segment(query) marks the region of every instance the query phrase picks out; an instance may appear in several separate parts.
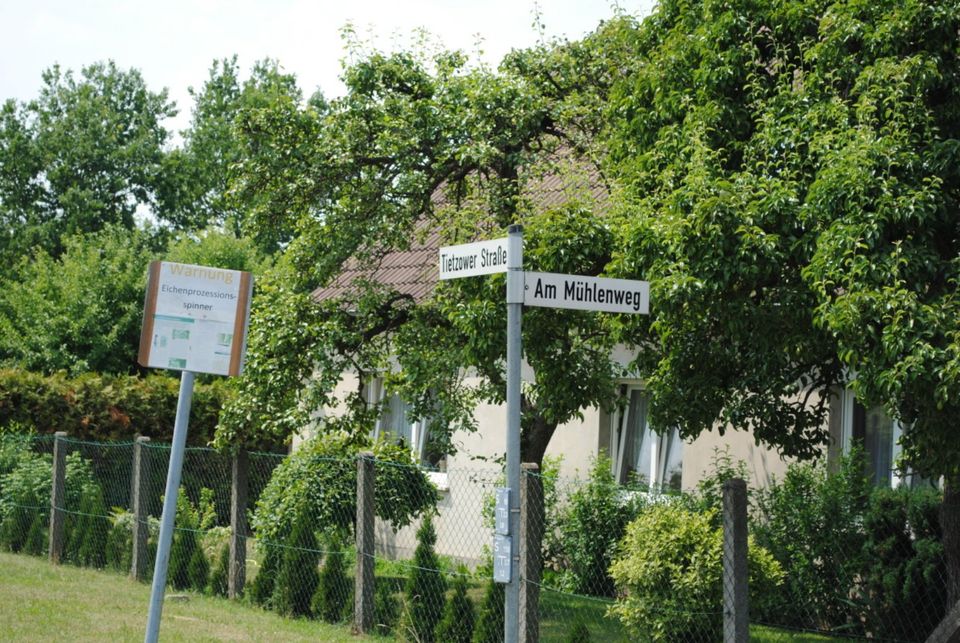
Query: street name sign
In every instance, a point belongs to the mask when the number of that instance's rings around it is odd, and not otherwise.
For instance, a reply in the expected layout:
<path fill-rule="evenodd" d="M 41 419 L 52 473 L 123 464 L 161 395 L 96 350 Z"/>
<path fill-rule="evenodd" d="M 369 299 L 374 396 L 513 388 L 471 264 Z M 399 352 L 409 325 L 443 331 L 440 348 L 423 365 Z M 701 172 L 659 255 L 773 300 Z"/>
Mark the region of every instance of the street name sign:
<path fill-rule="evenodd" d="M 154 261 L 150 265 L 138 362 L 146 367 L 236 376 L 242 371 L 246 332 L 252 289 L 251 273 L 169 262 Z"/>
<path fill-rule="evenodd" d="M 552 273 L 524 272 L 524 305 L 531 306 L 632 314 L 649 314 L 649 282 Z"/>
<path fill-rule="evenodd" d="M 496 239 L 453 246 L 440 247 L 439 252 L 439 278 L 443 280 L 507 272 L 507 238 Z"/>

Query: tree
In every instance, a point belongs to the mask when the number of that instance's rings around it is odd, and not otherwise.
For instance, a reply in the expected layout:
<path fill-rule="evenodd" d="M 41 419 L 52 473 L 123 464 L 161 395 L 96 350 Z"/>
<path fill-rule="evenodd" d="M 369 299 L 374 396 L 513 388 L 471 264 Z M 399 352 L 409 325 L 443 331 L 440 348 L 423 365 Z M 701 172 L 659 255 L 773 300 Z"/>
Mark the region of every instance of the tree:
<path fill-rule="evenodd" d="M 609 169 L 626 185 L 615 269 L 625 275 L 642 275 L 650 280 L 653 316 L 632 322 L 627 334 L 648 347 L 636 362 L 651 395 L 651 421 L 660 426 L 678 426 L 686 439 L 714 426 L 746 430 L 789 456 L 813 457 L 827 440 L 825 419 L 831 394 L 849 382 L 864 404 L 881 404 L 907 427 L 905 442 L 908 464 L 929 475 L 946 477 L 943 526 L 951 573 L 950 601 L 960 598 L 960 507 L 956 493 L 960 463 L 954 420 L 958 405 L 956 261 L 959 241 L 956 220 L 960 61 L 953 45 L 960 16 L 957 6 L 934 2 L 829 3 L 818 0 L 797 0 L 777 4 L 663 2 L 649 19 L 620 35 L 634 56 L 610 89 L 606 111 Z"/>
<path fill-rule="evenodd" d="M 446 584 L 435 549 L 436 535 L 431 514 L 426 513 L 417 532 L 417 545 L 414 555 L 413 566 L 405 588 L 406 604 L 406 617 L 401 628 L 407 630 L 413 640 L 429 643 L 435 641 L 435 631 L 443 613 L 445 601 Z"/>
<path fill-rule="evenodd" d="M 116 373 L 136 372 L 136 355 L 142 319 L 146 267 L 153 253 L 149 232 L 112 226 L 96 234 L 66 237 L 63 241 L 63 252 L 56 258 L 41 249 L 29 259 L 24 259 L 12 272 L 0 277 L 0 362 L 45 373 L 61 370 L 76 374 L 92 370 Z"/>
<path fill-rule="evenodd" d="M 555 98 L 525 77 L 519 62 L 501 73 L 470 67 L 460 52 L 443 52 L 433 57 L 402 52 L 364 55 L 344 72 L 349 95 L 318 108 L 297 109 L 288 103 L 243 119 L 242 134 L 253 154 L 242 168 L 236 191 L 253 201 L 254 233 L 272 235 L 277 229 L 295 233 L 285 251 L 286 273 L 277 272 L 268 297 L 283 297 L 272 305 L 254 306 L 248 367 L 235 410 L 228 410 L 221 425 L 225 443 L 246 440 L 245 433 L 264 426 L 282 440 L 302 425 L 304 410 L 342 402 L 349 420 L 337 419 L 335 427 L 367 432 L 371 413 L 358 390 L 346 400 L 334 400 L 330 394 L 344 371 L 358 372 L 361 380 L 389 368 L 391 354 L 400 359 L 387 384 L 412 404 L 415 415 L 431 419 L 432 450 L 446 454 L 454 449 L 450 436 L 457 430 L 472 430 L 472 410 L 479 401 L 501 402 L 504 396 L 505 314 L 503 276 L 442 285 L 427 301 L 419 301 L 368 279 L 358 279 L 347 296 L 317 307 L 307 295 L 349 265 L 375 265 L 386 251 L 408 249 L 415 236 L 433 228 L 451 243 L 473 239 L 473 235 L 500 236 L 511 222 L 528 224 L 527 265 L 536 269 L 599 275 L 610 260 L 612 232 L 597 216 L 587 165 L 556 151 L 567 139 L 563 127 L 569 117 Z M 617 321 L 588 313 L 538 309 L 525 317 L 526 358 L 537 374 L 523 397 L 522 458 L 539 463 L 556 427 L 589 406 L 613 407 L 620 368 L 610 357 Z M 562 174 L 570 190 L 562 205 L 551 208 L 529 202 L 527 193 L 547 174 Z M 482 376 L 478 386 L 467 385 L 463 377 L 468 368 Z M 292 323 L 284 323 L 275 310 L 290 305 Z M 283 418 L 302 417 L 282 424 L 267 419 L 283 408 Z M 257 332 L 260 315 L 270 319 L 266 334 Z"/>
<path fill-rule="evenodd" d="M 0 258 L 6 266 L 36 246 L 57 257 L 63 249 L 61 238 L 71 234 L 95 232 L 113 224 L 132 229 L 138 208 L 147 208 L 163 219 L 156 197 L 161 178 L 167 135 L 161 121 L 176 114 L 173 104 L 167 101 L 166 91 L 150 92 L 138 70 L 121 70 L 112 62 L 94 64 L 82 69 L 79 78 L 57 66 L 45 71 L 39 97 L 26 103 L 6 102 L 0 114 L 0 231 Z"/>

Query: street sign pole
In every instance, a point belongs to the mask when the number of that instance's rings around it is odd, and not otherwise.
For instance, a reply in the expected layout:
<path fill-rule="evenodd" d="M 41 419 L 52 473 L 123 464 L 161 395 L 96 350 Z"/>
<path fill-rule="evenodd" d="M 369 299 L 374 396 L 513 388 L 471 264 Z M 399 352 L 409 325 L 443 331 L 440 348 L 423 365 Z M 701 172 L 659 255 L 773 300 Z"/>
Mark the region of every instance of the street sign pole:
<path fill-rule="evenodd" d="M 145 636 L 145 643 L 156 643 L 158 639 L 160 622 L 167 576 L 168 564 L 173 534 L 178 492 L 180 484 L 194 383 L 194 373 L 190 371 L 182 371 L 172 446 L 170 456 L 152 585 L 147 628 Z"/>
<path fill-rule="evenodd" d="M 519 601 L 520 593 L 519 562 L 520 496 L 521 366 L 522 354 L 521 331 L 522 309 L 524 297 L 524 279 L 522 254 L 523 248 L 523 229 L 521 225 L 510 225 L 508 233 L 506 304 L 507 308 L 507 343 L 506 394 L 507 428 L 506 458 L 507 484 L 509 490 L 509 528 L 511 545 L 510 552 L 510 580 L 505 589 L 505 604 L 504 643 L 517 643 L 519 634 Z"/>

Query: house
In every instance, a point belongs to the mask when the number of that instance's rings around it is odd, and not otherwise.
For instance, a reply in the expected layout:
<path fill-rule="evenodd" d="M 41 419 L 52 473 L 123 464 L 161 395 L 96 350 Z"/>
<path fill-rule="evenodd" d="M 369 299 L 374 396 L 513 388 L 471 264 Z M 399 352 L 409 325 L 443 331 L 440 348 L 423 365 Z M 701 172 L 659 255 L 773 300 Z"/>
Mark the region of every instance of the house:
<path fill-rule="evenodd" d="M 625 379 L 618 384 L 623 408 L 611 414 L 596 408 L 584 409 L 581 418 L 558 427 L 550 442 L 546 456 L 560 457 L 560 475 L 564 478 L 584 477 L 599 452 L 610 456 L 615 478 L 622 483 L 637 477 L 657 488 L 689 491 L 710 472 L 718 449 L 726 449 L 733 458 L 747 463 L 751 485 L 763 486 L 785 473 L 788 464 L 775 449 L 756 444 L 751 434 L 741 431 L 707 431 L 691 441 L 682 441 L 675 429 L 662 434 L 652 430 L 647 420 L 647 399 L 640 379 Z M 491 460 L 505 453 L 505 406 L 482 404 L 475 409 L 476 432 L 455 435 L 457 452 L 439 463 L 439 470 L 429 473 L 441 492 L 440 517 L 436 522 L 438 551 L 472 563 L 479 562 L 483 547 L 490 544 L 490 529 L 484 522 L 481 509 L 499 475 Z M 430 296 L 437 284 L 440 235 L 420 225 L 409 250 L 385 252 L 376 263 L 349 261 L 336 280 L 312 293 L 318 301 L 337 298 L 347 293 L 357 279 L 367 279 L 420 301 Z M 901 481 L 894 467 L 899 454 L 897 444 L 901 428 L 877 409 L 864 409 L 847 390 L 831 398 L 829 428 L 832 440 L 827 456 L 834 460 L 857 440 L 864 445 L 870 474 L 876 484 L 895 484 Z M 383 411 L 373 430 L 375 435 L 389 434 L 409 445 L 417 459 L 424 462 L 427 425 L 423 418 L 412 418 L 408 404 L 385 388 L 382 378 L 363 383 L 368 403 L 382 405 Z M 402 559 L 411 556 L 416 541 L 412 527 L 395 534 L 385 525 L 379 525 L 377 539 L 379 551 Z M 563 204 L 570 188 L 555 175 L 547 175 L 534 185 L 532 198 L 543 208 Z M 343 373 L 339 393 L 359 389 L 356 374 Z M 618 347 L 613 358 L 625 366 L 635 357 L 627 347 Z M 591 183 L 593 198 L 603 201 L 605 192 Z"/>

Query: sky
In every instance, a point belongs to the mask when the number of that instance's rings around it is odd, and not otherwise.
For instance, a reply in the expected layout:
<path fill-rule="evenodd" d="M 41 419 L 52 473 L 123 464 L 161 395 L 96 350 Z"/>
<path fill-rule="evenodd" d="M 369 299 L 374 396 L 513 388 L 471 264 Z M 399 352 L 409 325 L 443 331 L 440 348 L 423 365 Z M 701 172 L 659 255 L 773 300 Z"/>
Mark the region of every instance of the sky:
<path fill-rule="evenodd" d="M 480 48 L 483 60 L 494 66 L 509 50 L 534 45 L 542 35 L 533 22 L 538 7 L 543 36 L 576 39 L 593 30 L 601 20 L 614 16 L 613 0 L 337 0 L 168 0 L 149 2 L 130 0 L 0 0 L 0 20 L 5 35 L 0 41 L 0 99 L 29 100 L 37 96 L 42 83 L 41 72 L 55 64 L 75 71 L 94 62 L 113 59 L 120 68 L 138 68 L 152 91 L 166 87 L 181 113 L 165 126 L 175 132 L 189 125 L 191 102 L 188 87 L 201 88 L 213 60 L 236 54 L 244 78 L 254 62 L 268 57 L 277 60 L 285 71 L 294 73 L 307 96 L 319 88 L 327 98 L 343 94 L 339 77 L 344 50 L 339 30 L 348 23 L 376 48 L 389 51 L 409 42 L 414 29 L 426 29 L 445 46 L 474 53 Z M 615 5 L 628 14 L 647 15 L 654 0 L 618 0 Z"/>

